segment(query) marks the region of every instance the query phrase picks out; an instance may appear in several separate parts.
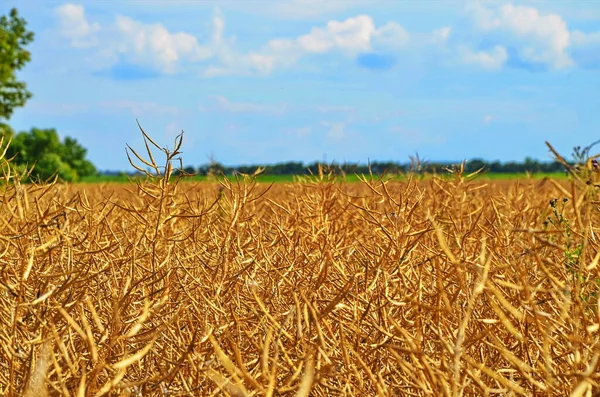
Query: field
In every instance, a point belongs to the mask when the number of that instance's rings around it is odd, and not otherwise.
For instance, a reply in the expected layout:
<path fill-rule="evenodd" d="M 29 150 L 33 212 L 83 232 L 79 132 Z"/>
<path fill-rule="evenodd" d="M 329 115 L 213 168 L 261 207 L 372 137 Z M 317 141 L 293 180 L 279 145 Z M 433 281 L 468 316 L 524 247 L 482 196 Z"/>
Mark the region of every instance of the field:
<path fill-rule="evenodd" d="M 489 173 L 480 176 L 480 179 L 499 180 L 513 180 L 536 179 L 542 179 L 548 177 L 556 179 L 565 179 L 565 173 L 534 173 L 530 175 L 517 173 Z M 79 182 L 86 183 L 128 183 L 132 181 L 132 177 L 122 176 L 93 176 L 84 178 Z M 302 178 L 302 176 L 290 175 L 259 175 L 255 178 L 258 182 L 269 183 L 290 183 Z M 353 174 L 348 174 L 343 178 L 343 182 L 354 183 L 360 182 L 360 176 Z M 209 177 L 197 175 L 190 178 L 188 180 L 199 182 L 208 182 L 214 179 Z M 408 175 L 397 175 L 395 176 L 387 176 L 384 178 L 402 181 L 407 181 Z M 235 180 L 235 176 L 226 177 L 231 181 Z M 423 175 L 422 178 L 426 178 L 429 176 Z M 444 178 L 444 175 L 439 176 Z"/>
<path fill-rule="evenodd" d="M 467 178 L 458 171 L 452 177 L 385 181 L 367 178 L 358 183 L 341 183 L 323 174 L 289 183 L 258 184 L 250 177 L 217 183 L 173 181 L 167 176 L 137 184 L 25 185 L 6 175 L 1 194 L 0 279 L 0 395 L 98 395 L 375 396 L 592 395 L 600 390 L 597 366 L 600 355 L 600 284 L 597 195 L 594 184 L 563 180 L 492 181 Z"/>

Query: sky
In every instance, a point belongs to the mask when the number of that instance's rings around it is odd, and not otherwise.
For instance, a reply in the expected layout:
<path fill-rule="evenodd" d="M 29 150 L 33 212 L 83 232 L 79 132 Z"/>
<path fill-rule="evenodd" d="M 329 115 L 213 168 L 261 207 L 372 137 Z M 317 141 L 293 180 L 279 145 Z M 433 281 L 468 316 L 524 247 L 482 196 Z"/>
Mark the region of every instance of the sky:
<path fill-rule="evenodd" d="M 88 149 L 89 159 L 101 170 L 132 170 L 126 156 L 125 145 L 143 150 L 143 141 L 136 120 L 155 141 L 172 149 L 175 136 L 184 131 L 182 163 L 194 166 L 208 163 L 210 157 L 226 165 L 268 164 L 287 161 L 369 162 L 374 160 L 405 162 L 414 154 L 431 161 L 458 161 L 475 158 L 505 161 L 521 161 L 528 157 L 549 162 L 547 140 L 565 155 L 600 138 L 600 1 L 586 1 L 320 0 L 115 0 L 68 2 L 49 0 L 6 0 L 0 3 L 0 14 L 5 15 L 15 6 L 36 36 L 29 48 L 33 60 L 17 75 L 34 95 L 24 108 L 17 109 L 8 124 L 19 131 L 40 128 L 55 128 L 61 137 L 71 136 Z"/>

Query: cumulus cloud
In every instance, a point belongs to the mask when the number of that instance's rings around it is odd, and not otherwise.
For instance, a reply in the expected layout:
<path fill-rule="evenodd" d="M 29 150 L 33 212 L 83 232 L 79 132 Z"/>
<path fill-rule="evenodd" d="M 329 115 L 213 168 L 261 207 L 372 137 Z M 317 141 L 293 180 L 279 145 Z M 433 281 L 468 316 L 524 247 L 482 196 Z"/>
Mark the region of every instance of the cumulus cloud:
<path fill-rule="evenodd" d="M 387 24 L 378 29 L 376 29 L 373 35 L 373 46 L 376 48 L 381 48 L 386 50 L 402 48 L 409 42 L 409 34 L 400 24 L 393 22 L 388 22 Z"/>
<path fill-rule="evenodd" d="M 522 62 L 544 65 L 556 69 L 561 69 L 573 65 L 573 61 L 569 55 L 568 48 L 570 41 L 570 33 L 566 23 L 561 16 L 554 14 L 542 15 L 535 7 L 519 6 L 508 4 L 497 7 L 486 7 L 480 2 L 475 2 L 468 9 L 475 27 L 478 31 L 489 39 L 503 42 L 505 46 L 511 46 Z"/>
<path fill-rule="evenodd" d="M 431 42 L 436 45 L 441 46 L 445 46 L 445 45 L 449 38 L 452 31 L 451 27 L 446 26 L 435 30 L 431 33 Z"/>
<path fill-rule="evenodd" d="M 72 46 L 81 49 L 95 50 L 90 56 L 90 63 L 101 69 L 116 67 L 124 63 L 130 70 L 132 65 L 168 74 L 181 70 L 182 66 L 210 61 L 196 68 L 206 77 L 236 74 L 269 74 L 276 69 L 294 66 L 302 57 L 336 52 L 349 57 L 355 57 L 361 53 L 394 51 L 406 45 L 410 36 L 400 24 L 392 21 L 378 27 L 369 15 L 360 15 L 342 20 L 331 20 L 320 26 L 315 26 L 306 33 L 293 38 L 274 38 L 260 48 L 243 53 L 234 49 L 234 39 L 227 39 L 225 35 L 225 20 L 219 9 L 215 10 L 212 20 L 212 31 L 207 41 L 201 44 L 197 37 L 185 32 L 175 32 L 158 23 L 144 23 L 126 16 L 118 15 L 112 24 L 103 25 L 90 21 L 82 5 L 66 4 L 57 8 L 58 20 L 58 30 L 62 36 L 70 40 Z M 297 2 L 315 1 L 324 4 L 321 0 L 293 0 Z"/>
<path fill-rule="evenodd" d="M 247 53 L 241 53 L 235 50 L 234 46 L 235 38 L 227 39 L 225 36 L 225 19 L 221 11 L 217 8 L 212 19 L 213 29 L 209 47 L 212 51 L 212 60 L 214 61 L 203 70 L 202 75 L 206 77 L 224 76 L 229 75 L 268 74 L 272 72 L 276 65 L 276 60 L 274 56 L 268 53 L 257 51 L 251 51 Z M 292 64 L 295 59 L 290 59 L 287 63 Z M 280 65 L 285 62 L 279 62 Z"/>
<path fill-rule="evenodd" d="M 488 51 L 473 51 L 467 47 L 460 48 L 462 62 L 466 64 L 477 65 L 485 69 L 492 70 L 497 70 L 503 67 L 509 57 L 506 50 L 503 46 L 496 46 Z"/>
<path fill-rule="evenodd" d="M 334 52 L 351 57 L 355 57 L 360 53 L 374 50 L 389 51 L 395 50 L 405 45 L 409 39 L 408 33 L 401 25 L 391 22 L 378 28 L 371 17 L 367 15 L 359 15 L 341 21 L 331 20 L 323 26 L 313 27 L 308 33 L 292 38 L 278 38 L 270 40 L 260 49 L 243 54 L 236 53 L 229 49 L 229 57 L 219 57 L 220 65 L 210 67 L 205 71 L 205 75 L 210 76 L 246 73 L 255 73 L 268 74 L 278 69 L 291 67 L 304 57 L 321 55 Z"/>
<path fill-rule="evenodd" d="M 572 45 L 575 47 L 579 47 L 596 46 L 600 45 L 600 32 L 596 32 L 587 34 L 580 31 L 573 31 L 571 35 L 572 40 Z"/>
<path fill-rule="evenodd" d="M 254 67 L 262 66 L 261 70 L 267 72 L 276 67 L 287 67 L 296 63 L 302 57 L 336 52 L 351 57 L 355 57 L 361 53 L 376 51 L 394 51 L 406 45 L 409 40 L 409 35 L 402 26 L 394 22 L 390 22 L 378 28 L 371 17 L 367 15 L 359 15 L 341 21 L 335 20 L 328 21 L 325 26 L 313 27 L 309 33 L 293 38 L 281 38 L 270 40 L 264 48 L 252 54 L 255 58 L 253 63 Z"/>
<path fill-rule="evenodd" d="M 326 139 L 334 141 L 340 141 L 347 137 L 346 128 L 346 122 L 335 122 L 321 121 L 321 125 L 328 128 L 326 135 Z"/>
<path fill-rule="evenodd" d="M 196 62 L 209 59 L 213 53 L 209 45 L 201 46 L 195 36 L 182 32 L 171 32 L 161 24 L 145 24 L 124 16 L 116 16 L 114 24 L 109 26 L 103 26 L 96 22 L 90 22 L 87 17 L 83 5 L 66 4 L 57 8 L 58 22 L 58 33 L 63 37 L 69 39 L 72 46 L 81 49 L 97 49 L 94 59 L 102 66 L 111 66 L 121 62 L 153 68 L 163 73 L 175 73 L 183 62 Z M 217 24 L 214 30 L 219 30 Z"/>
<path fill-rule="evenodd" d="M 65 4 L 56 9 L 56 13 L 59 21 L 59 34 L 64 37 L 70 40 L 72 46 L 76 48 L 87 48 L 99 44 L 94 34 L 100 30 L 100 25 L 97 23 L 90 23 L 87 19 L 83 5 Z"/>
<path fill-rule="evenodd" d="M 585 33 L 580 31 L 573 31 L 571 35 L 571 44 L 570 53 L 580 66 L 587 68 L 591 68 L 595 69 L 600 68 L 600 32 Z"/>
<path fill-rule="evenodd" d="M 467 36 L 471 39 L 456 45 L 463 48 L 459 51 L 468 63 L 478 63 L 485 67 L 495 69 L 499 64 L 504 64 L 540 70 L 545 69 L 560 70 L 575 66 L 590 68 L 600 68 L 600 31 L 592 31 L 584 32 L 570 29 L 566 21 L 561 15 L 554 13 L 543 13 L 534 7 L 509 4 L 492 6 L 480 1 L 475 1 L 466 9 L 474 28 L 467 34 L 462 34 L 462 40 Z M 469 41 L 471 51 L 463 51 Z M 501 46 L 505 51 L 499 50 Z"/>
<path fill-rule="evenodd" d="M 486 115 L 483 117 L 483 121 L 486 125 L 491 123 L 496 120 L 498 118 L 492 115 Z"/>
<path fill-rule="evenodd" d="M 112 24 L 101 24 L 89 19 L 82 5 L 64 4 L 56 9 L 58 24 L 57 32 L 75 48 L 88 51 L 88 62 L 97 70 L 110 70 L 109 76 L 119 76 L 128 79 L 175 73 L 191 65 L 197 73 L 206 77 L 229 75 L 266 75 L 278 70 L 294 67 L 316 69 L 315 63 L 301 63 L 303 59 L 333 54 L 360 67 L 375 70 L 387 70 L 395 67 L 397 51 L 415 51 L 418 57 L 428 57 L 434 54 L 441 54 L 441 65 L 469 64 L 496 71 L 505 66 L 560 70 L 571 66 L 600 67 L 600 32 L 571 31 L 563 18 L 558 14 L 544 13 L 533 7 L 474 0 L 467 8 L 467 26 L 444 26 L 430 32 L 416 32 L 411 35 L 398 23 L 393 21 L 377 25 L 371 16 L 363 14 L 344 19 L 332 19 L 294 37 L 277 37 L 267 41 L 264 45 L 245 52 L 235 50 L 235 38 L 227 38 L 225 18 L 217 7 L 212 17 L 212 26 L 203 42 L 189 32 L 173 31 L 158 23 L 144 23 L 123 15 L 116 16 Z M 320 11 L 339 11 L 350 6 L 350 2 L 363 5 L 371 0 L 348 0 L 344 2 L 319 0 L 282 0 L 277 6 L 291 9 L 317 7 Z"/>
<path fill-rule="evenodd" d="M 275 51 L 282 50 L 287 51 L 294 49 L 308 53 L 323 53 L 335 50 L 340 50 L 355 53 L 369 51 L 375 46 L 389 48 L 400 47 L 408 42 L 408 34 L 399 24 L 391 22 L 377 29 L 372 18 L 367 15 L 360 15 L 341 21 L 331 20 L 323 27 L 313 27 L 310 32 L 295 39 L 282 39 L 269 42 L 270 49 Z"/>
<path fill-rule="evenodd" d="M 330 51 L 335 48 L 356 52 L 368 50 L 371 44 L 371 38 L 375 34 L 376 29 L 372 19 L 366 15 L 359 15 L 359 16 L 347 19 L 343 21 L 330 20 L 324 28 L 316 27 L 312 28 L 311 32 L 298 38 L 297 43 L 301 49 L 307 52 L 321 53 Z"/>
<path fill-rule="evenodd" d="M 116 20 L 116 26 L 122 39 L 121 43 L 117 47 L 117 51 L 121 56 L 130 58 L 134 62 L 138 64 L 151 65 L 166 73 L 172 73 L 176 71 L 180 61 L 188 61 L 195 62 L 205 60 L 211 57 L 212 53 L 209 48 L 200 46 L 195 36 L 182 32 L 172 33 L 160 24 L 147 25 L 136 21 L 128 17 L 118 16 Z"/>

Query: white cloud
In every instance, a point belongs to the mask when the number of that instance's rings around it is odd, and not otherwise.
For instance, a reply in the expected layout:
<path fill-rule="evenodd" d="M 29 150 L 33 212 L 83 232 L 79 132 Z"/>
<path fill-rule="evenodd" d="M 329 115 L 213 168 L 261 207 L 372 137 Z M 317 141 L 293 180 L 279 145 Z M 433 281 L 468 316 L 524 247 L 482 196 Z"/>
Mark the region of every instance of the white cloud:
<path fill-rule="evenodd" d="M 377 29 L 372 18 L 367 15 L 359 15 L 342 21 L 330 20 L 325 27 L 313 27 L 309 33 L 298 37 L 294 40 L 286 39 L 273 40 L 269 42 L 269 49 L 276 52 L 283 52 L 295 50 L 307 53 L 323 53 L 338 50 L 346 51 L 352 54 L 371 50 L 375 46 L 389 48 L 395 48 L 404 45 L 408 40 L 408 33 L 399 24 L 391 22 Z"/>
<path fill-rule="evenodd" d="M 248 55 L 248 59 L 251 65 L 259 72 L 265 74 L 269 73 L 273 70 L 275 58 L 274 57 L 265 55 L 251 53 Z"/>
<path fill-rule="evenodd" d="M 83 5 L 65 4 L 55 9 L 59 20 L 59 34 L 71 41 L 71 45 L 76 48 L 87 48 L 96 45 L 98 42 L 94 34 L 100 30 L 100 25 L 97 23 L 90 23 L 85 16 L 85 11 Z"/>
<path fill-rule="evenodd" d="M 333 20 L 328 22 L 325 28 L 313 27 L 310 33 L 299 37 L 296 41 L 304 51 L 320 53 L 327 52 L 335 48 L 352 51 L 366 51 L 370 49 L 371 45 L 371 38 L 375 34 L 376 29 L 372 18 L 366 15 L 359 15 L 359 16 L 347 19 L 342 22 Z"/>
<path fill-rule="evenodd" d="M 562 15 L 550 12 L 543 12 L 535 7 L 510 4 L 500 4 L 494 1 L 473 0 L 466 9 L 472 25 L 465 29 L 458 26 L 435 30 L 431 35 L 431 42 L 436 44 L 445 54 L 452 53 L 451 57 L 458 57 L 461 63 L 476 64 L 489 69 L 498 69 L 507 64 L 535 68 L 544 67 L 549 69 L 560 70 L 574 66 L 596 68 L 600 68 L 600 31 L 584 32 L 570 29 Z"/>
<path fill-rule="evenodd" d="M 588 33 L 584 33 L 580 31 L 573 31 L 571 35 L 571 41 L 573 47 L 585 47 L 596 46 L 600 45 L 600 32 Z"/>
<path fill-rule="evenodd" d="M 175 73 L 183 62 L 196 62 L 205 60 L 213 56 L 213 50 L 209 45 L 201 46 L 193 35 L 182 32 L 171 32 L 160 24 L 145 24 L 124 16 L 116 16 L 114 25 L 108 26 L 102 26 L 96 22 L 90 22 L 86 17 L 84 7 L 80 5 L 66 4 L 57 8 L 58 22 L 58 31 L 61 36 L 69 39 L 72 46 L 81 49 L 94 47 L 96 51 L 91 58 L 102 67 L 109 67 L 117 63 L 121 60 L 137 65 L 151 68 L 164 73 Z M 220 26 L 215 23 L 213 37 L 218 37 Z"/>
<path fill-rule="evenodd" d="M 572 45 L 570 49 L 570 53 L 580 66 L 585 67 L 600 68 L 600 32 L 585 33 L 578 31 L 572 31 L 571 38 Z"/>
<path fill-rule="evenodd" d="M 167 74 L 176 73 L 186 65 L 211 61 L 196 68 L 205 77 L 229 75 L 260 74 L 266 75 L 278 69 L 294 66 L 303 56 L 336 52 L 352 57 L 361 52 L 374 51 L 393 51 L 405 46 L 410 36 L 400 24 L 393 22 L 377 27 L 370 15 L 360 15 L 342 20 L 330 20 L 323 26 L 314 26 L 308 33 L 292 38 L 276 38 L 267 42 L 262 48 L 241 53 L 234 49 L 235 38 L 228 39 L 225 35 L 225 20 L 220 10 L 216 8 L 212 20 L 212 31 L 207 41 L 201 44 L 195 35 L 184 32 L 173 32 L 161 24 L 142 23 L 126 16 L 117 15 L 113 24 L 103 25 L 88 20 L 83 6 L 67 4 L 58 8 L 58 31 L 76 48 L 86 48 L 90 50 L 88 62 L 96 69 L 106 69 L 123 62 Z M 308 7 L 314 4 L 324 5 L 323 0 L 292 0 L 294 4 Z"/>
<path fill-rule="evenodd" d="M 536 8 L 509 4 L 494 8 L 487 8 L 480 2 L 476 2 L 468 9 L 476 26 L 483 34 L 496 34 L 500 40 L 505 41 L 505 45 L 510 45 L 515 48 L 519 57 L 526 62 L 546 65 L 559 70 L 574 64 L 567 51 L 570 40 L 570 33 L 566 23 L 559 15 L 553 14 L 542 15 Z"/>
<path fill-rule="evenodd" d="M 346 122 L 335 122 L 321 121 L 321 125 L 328 127 L 328 131 L 326 134 L 326 138 L 333 141 L 340 141 L 346 138 L 347 134 L 345 130 L 346 126 Z"/>
<path fill-rule="evenodd" d="M 403 46 L 408 42 L 408 33 L 398 24 L 391 22 L 381 27 L 377 28 L 371 17 L 367 15 L 361 15 L 341 21 L 331 20 L 321 27 L 313 27 L 309 33 L 293 38 L 277 38 L 270 40 L 259 50 L 251 51 L 246 54 L 237 53 L 230 48 L 228 44 L 223 43 L 216 52 L 216 58 L 220 60 L 220 65 L 212 65 L 203 72 L 206 77 L 234 74 L 268 74 L 277 69 L 292 67 L 303 57 L 337 51 L 350 56 L 375 49 L 395 50 Z"/>
<path fill-rule="evenodd" d="M 265 75 L 271 73 L 275 66 L 276 59 L 271 55 L 264 53 L 254 51 L 244 54 L 237 52 L 233 47 L 235 40 L 234 38 L 230 39 L 225 39 L 225 20 L 220 10 L 216 8 L 213 20 L 213 31 L 211 45 L 216 63 L 209 66 L 202 72 L 202 76 L 209 77 L 231 75 L 257 74 L 256 73 Z"/>
<path fill-rule="evenodd" d="M 160 24 L 144 24 L 127 17 L 117 16 L 116 25 L 121 37 L 121 43 L 117 46 L 117 50 L 121 56 L 130 58 L 134 63 L 154 66 L 159 70 L 166 73 L 174 73 L 181 61 L 188 61 L 195 62 L 205 60 L 212 56 L 211 50 L 207 47 L 201 47 L 194 36 L 182 32 L 172 33 Z"/>
<path fill-rule="evenodd" d="M 296 64 L 301 57 L 335 52 L 339 52 L 348 56 L 354 56 L 358 53 L 376 50 L 396 50 L 406 45 L 410 37 L 402 26 L 394 22 L 390 22 L 380 27 L 376 26 L 372 18 L 367 15 L 359 15 L 341 21 L 331 20 L 322 27 L 313 27 L 309 33 L 293 38 L 279 38 L 270 40 L 260 51 L 254 52 L 248 55 L 249 64 L 256 70 L 267 73 L 276 68 L 285 68 Z"/>
<path fill-rule="evenodd" d="M 225 27 L 225 23 L 224 18 L 219 8 L 217 8 L 214 13 L 212 21 L 213 25 L 212 40 L 214 46 L 217 47 L 222 44 L 224 35 Z"/>
<path fill-rule="evenodd" d="M 485 69 L 492 70 L 499 70 L 506 63 L 508 56 L 506 49 L 501 46 L 496 46 L 488 51 L 479 51 L 475 52 L 467 47 L 460 47 L 460 53 L 461 61 L 466 64 L 477 65 Z"/>
<path fill-rule="evenodd" d="M 457 56 L 460 63 L 475 65 L 492 70 L 501 68 L 512 60 L 517 60 L 522 64 L 541 65 L 556 69 L 562 69 L 575 64 L 600 67 L 600 32 L 587 33 L 569 30 L 565 21 L 557 14 L 543 13 L 535 8 L 475 0 L 468 9 L 472 24 L 467 34 L 458 26 L 444 26 L 431 32 L 415 32 L 410 36 L 399 23 L 391 22 L 377 26 L 372 17 L 365 14 L 339 20 L 332 19 L 295 37 L 270 39 L 265 45 L 246 52 L 240 52 L 235 49 L 235 37 L 228 38 L 225 33 L 226 27 L 225 18 L 218 8 L 214 11 L 211 30 L 202 43 L 191 33 L 173 31 L 160 24 L 143 23 L 126 16 L 117 16 L 112 24 L 101 25 L 87 19 L 83 5 L 66 4 L 57 8 L 58 33 L 75 48 L 88 50 L 88 63 L 97 70 L 109 68 L 121 62 L 167 74 L 175 73 L 192 64 L 199 75 L 207 77 L 230 75 L 266 75 L 276 71 L 296 66 L 308 70 L 316 70 L 316 63 L 299 63 L 303 58 L 325 54 L 335 54 L 347 57 L 345 62 L 362 52 L 374 52 L 386 54 L 405 48 L 427 54 L 426 46 L 436 46 L 449 61 L 440 64 L 456 64 Z M 315 7 L 321 12 L 338 11 L 354 5 L 379 2 L 381 0 L 280 0 L 274 8 L 281 7 L 289 10 Z M 223 7 L 234 4 L 224 0 Z M 262 3 L 249 0 L 256 7 Z"/>
<path fill-rule="evenodd" d="M 452 31 L 452 27 L 443 27 L 433 31 L 431 35 L 431 42 L 436 45 L 440 46 L 444 46 L 448 40 Z"/>
<path fill-rule="evenodd" d="M 387 24 L 376 30 L 373 36 L 373 47 L 380 47 L 384 49 L 397 49 L 406 45 L 409 40 L 409 34 L 400 24 L 393 22 L 388 22 Z"/>
<path fill-rule="evenodd" d="M 489 124 L 493 121 L 497 120 L 497 117 L 496 117 L 492 115 L 485 115 L 483 119 L 484 124 Z"/>

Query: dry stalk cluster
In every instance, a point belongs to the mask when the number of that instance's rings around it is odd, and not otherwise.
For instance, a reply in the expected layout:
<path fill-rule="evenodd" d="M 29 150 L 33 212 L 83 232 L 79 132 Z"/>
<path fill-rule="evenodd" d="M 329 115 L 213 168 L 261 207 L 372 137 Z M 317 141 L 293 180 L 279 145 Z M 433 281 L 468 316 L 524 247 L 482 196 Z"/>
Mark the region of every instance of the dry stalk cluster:
<path fill-rule="evenodd" d="M 456 168 L 455 177 L 391 182 L 368 176 L 359 184 L 343 183 L 325 172 L 285 185 L 264 186 L 250 176 L 213 184 L 178 181 L 170 176 L 182 142 L 179 136 L 172 151 L 160 147 L 145 134 L 147 156 L 131 150 L 131 163 L 148 174 L 147 181 L 129 185 L 23 185 L 4 159 L 0 214 L 0 395 L 247 396 L 470 396 L 503 395 L 586 396 L 598 392 L 600 345 L 598 205 L 594 184 L 574 179 L 571 184 L 547 180 L 541 182 L 481 183 Z M 151 151 L 162 148 L 166 161 L 159 167 Z"/>

